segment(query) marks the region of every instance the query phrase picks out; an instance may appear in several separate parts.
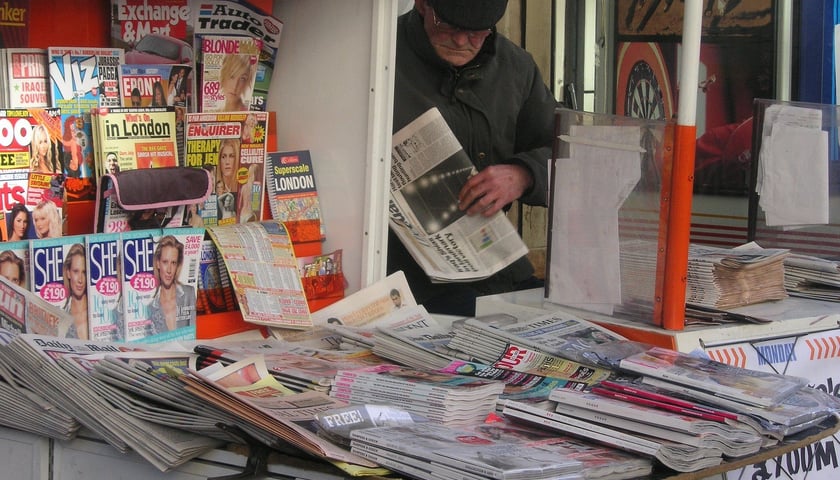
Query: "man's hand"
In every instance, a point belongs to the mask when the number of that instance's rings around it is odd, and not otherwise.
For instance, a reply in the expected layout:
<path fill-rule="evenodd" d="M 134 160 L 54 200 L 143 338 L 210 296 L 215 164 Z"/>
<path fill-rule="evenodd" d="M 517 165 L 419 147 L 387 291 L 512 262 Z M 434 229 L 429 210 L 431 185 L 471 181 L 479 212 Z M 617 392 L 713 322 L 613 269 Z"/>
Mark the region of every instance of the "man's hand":
<path fill-rule="evenodd" d="M 480 214 L 487 217 L 492 216 L 506 205 L 518 199 L 533 183 L 530 172 L 524 166 L 513 164 L 491 165 L 467 180 L 459 194 L 459 209 L 470 215 Z"/>

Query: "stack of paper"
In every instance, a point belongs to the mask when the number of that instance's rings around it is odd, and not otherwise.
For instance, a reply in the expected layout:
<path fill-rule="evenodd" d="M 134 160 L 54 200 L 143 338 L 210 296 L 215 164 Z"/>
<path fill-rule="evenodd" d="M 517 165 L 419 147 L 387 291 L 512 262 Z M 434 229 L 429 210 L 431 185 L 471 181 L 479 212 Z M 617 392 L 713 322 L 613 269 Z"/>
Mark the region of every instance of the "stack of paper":
<path fill-rule="evenodd" d="M 504 389 L 505 384 L 500 381 L 443 373 L 405 368 L 395 365 L 386 364 L 363 369 L 338 371 L 335 382 L 330 391 L 330 396 L 355 404 L 374 403 L 383 403 L 398 407 L 438 423 L 452 425 L 468 425 L 480 422 L 486 415 L 494 411 L 497 402 Z"/>
<path fill-rule="evenodd" d="M 533 480 L 563 478 L 563 476 L 581 472 L 583 465 L 577 460 L 532 446 L 508 442 L 496 442 L 478 436 L 468 429 L 461 430 L 434 424 L 420 423 L 406 425 L 379 427 L 355 430 L 351 434 L 351 451 L 384 465 L 417 478 L 514 479 Z"/>

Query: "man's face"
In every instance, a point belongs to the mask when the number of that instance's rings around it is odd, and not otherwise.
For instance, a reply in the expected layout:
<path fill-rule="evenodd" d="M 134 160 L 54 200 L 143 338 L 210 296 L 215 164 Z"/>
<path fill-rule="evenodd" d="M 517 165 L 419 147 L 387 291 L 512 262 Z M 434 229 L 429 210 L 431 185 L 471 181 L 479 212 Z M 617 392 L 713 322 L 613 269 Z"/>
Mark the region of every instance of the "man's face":
<path fill-rule="evenodd" d="M 163 288 L 168 289 L 174 285 L 177 278 L 179 265 L 178 260 L 178 252 L 177 248 L 170 246 L 166 246 L 162 248 L 159 260 L 156 260 L 160 278 L 159 277 L 160 284 Z"/>
<path fill-rule="evenodd" d="M 113 174 L 117 172 L 118 168 L 118 163 L 116 155 L 110 153 L 107 157 L 107 163 L 109 171 L 109 173 Z"/>
<path fill-rule="evenodd" d="M 443 60 L 456 67 L 464 66 L 476 57 L 490 31 L 467 31 L 458 29 L 447 24 L 438 18 L 430 5 L 424 3 L 424 28 L 432 46 L 439 57 Z"/>

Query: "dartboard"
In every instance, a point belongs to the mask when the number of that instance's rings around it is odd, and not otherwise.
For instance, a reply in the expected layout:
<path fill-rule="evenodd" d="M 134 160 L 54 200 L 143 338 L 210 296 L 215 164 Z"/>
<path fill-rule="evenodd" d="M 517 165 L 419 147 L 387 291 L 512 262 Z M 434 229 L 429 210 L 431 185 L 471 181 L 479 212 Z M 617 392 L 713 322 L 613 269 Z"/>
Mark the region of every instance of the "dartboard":
<path fill-rule="evenodd" d="M 659 82 L 650 65 L 644 61 L 637 61 L 631 68 L 626 83 L 624 113 L 632 117 L 651 119 L 666 119 L 665 105 Z"/>

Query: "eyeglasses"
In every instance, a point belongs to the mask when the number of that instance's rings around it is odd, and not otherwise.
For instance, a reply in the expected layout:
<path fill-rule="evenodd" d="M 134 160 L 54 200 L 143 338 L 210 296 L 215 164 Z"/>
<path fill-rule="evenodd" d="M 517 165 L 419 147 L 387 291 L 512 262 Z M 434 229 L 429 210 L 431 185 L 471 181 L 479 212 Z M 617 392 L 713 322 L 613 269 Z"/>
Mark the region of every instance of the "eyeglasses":
<path fill-rule="evenodd" d="M 470 30 L 459 28 L 442 21 L 437 17 L 435 12 L 432 9 L 433 24 L 437 32 L 441 34 L 452 35 L 463 33 L 473 42 L 483 41 L 485 39 L 492 33 L 492 29 L 476 30 Z"/>

